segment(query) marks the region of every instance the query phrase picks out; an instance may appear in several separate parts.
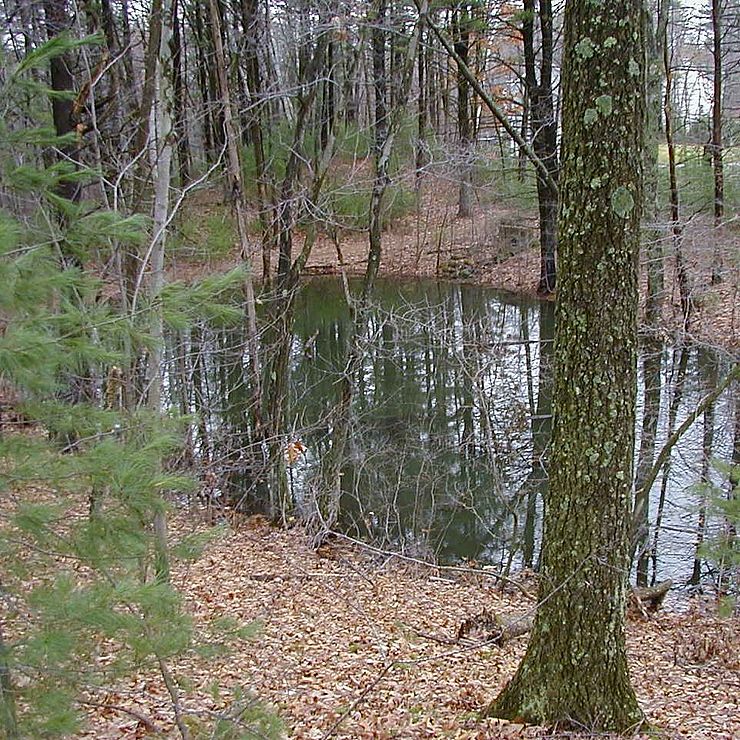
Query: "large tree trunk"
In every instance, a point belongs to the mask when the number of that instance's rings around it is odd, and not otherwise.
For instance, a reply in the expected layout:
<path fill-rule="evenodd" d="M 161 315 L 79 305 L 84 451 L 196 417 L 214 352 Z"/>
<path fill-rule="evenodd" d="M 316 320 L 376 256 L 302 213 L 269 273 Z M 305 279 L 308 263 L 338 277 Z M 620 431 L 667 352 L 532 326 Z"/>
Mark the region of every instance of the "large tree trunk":
<path fill-rule="evenodd" d="M 593 730 L 628 730 L 643 718 L 628 675 L 624 635 L 626 588 L 629 562 L 630 504 L 635 425 L 637 333 L 637 264 L 642 188 L 644 109 L 643 29 L 640 0 L 607 0 L 596 7 L 587 0 L 571 0 L 566 8 L 565 29 L 562 198 L 559 235 L 560 268 L 555 349 L 554 428 L 549 491 L 546 500 L 539 606 L 528 650 L 515 676 L 487 711 L 490 715 L 536 723 L 563 723 Z"/>

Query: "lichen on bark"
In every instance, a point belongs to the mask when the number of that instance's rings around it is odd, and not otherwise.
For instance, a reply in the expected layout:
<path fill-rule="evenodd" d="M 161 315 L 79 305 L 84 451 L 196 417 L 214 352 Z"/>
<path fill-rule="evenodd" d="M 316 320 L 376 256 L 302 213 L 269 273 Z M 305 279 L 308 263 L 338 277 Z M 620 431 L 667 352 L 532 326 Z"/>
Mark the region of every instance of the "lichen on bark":
<path fill-rule="evenodd" d="M 527 652 L 515 676 L 485 711 L 486 715 L 541 724 L 568 724 L 588 729 L 627 731 L 643 719 L 628 675 L 624 633 L 635 416 L 637 325 L 637 262 L 642 194 L 643 135 L 645 114 L 644 67 L 635 75 L 635 59 L 644 59 L 642 11 L 640 0 L 606 0 L 597 6 L 584 0 L 570 0 L 566 6 L 563 111 L 563 163 L 559 236 L 561 281 L 559 285 L 555 350 L 554 425 L 549 491 L 546 500 L 539 606 Z M 592 108 L 596 116 L 583 115 Z"/>

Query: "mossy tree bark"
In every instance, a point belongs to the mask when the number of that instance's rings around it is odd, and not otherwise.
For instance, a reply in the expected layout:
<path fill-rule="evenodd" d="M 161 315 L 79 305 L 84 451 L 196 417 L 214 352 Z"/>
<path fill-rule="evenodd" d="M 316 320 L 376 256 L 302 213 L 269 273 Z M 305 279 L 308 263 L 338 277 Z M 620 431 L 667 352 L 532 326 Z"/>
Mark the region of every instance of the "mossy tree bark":
<path fill-rule="evenodd" d="M 640 0 L 592 2 L 572 0 L 566 5 L 564 58 L 563 163 L 559 233 L 560 267 L 555 348 L 554 429 L 550 473 L 550 491 L 546 498 L 540 603 L 526 655 L 513 679 L 487 709 L 488 715 L 531 722 L 623 731 L 642 721 L 627 669 L 624 632 L 635 420 L 637 325 L 637 262 L 642 191 L 643 135 L 645 113 L 643 25 Z"/>

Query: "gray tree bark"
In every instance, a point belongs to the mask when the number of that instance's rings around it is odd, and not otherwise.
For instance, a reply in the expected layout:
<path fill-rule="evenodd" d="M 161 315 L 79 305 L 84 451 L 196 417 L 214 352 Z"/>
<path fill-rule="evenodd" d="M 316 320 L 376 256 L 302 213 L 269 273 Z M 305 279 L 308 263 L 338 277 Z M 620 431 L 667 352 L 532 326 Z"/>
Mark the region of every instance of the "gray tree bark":
<path fill-rule="evenodd" d="M 640 723 L 642 716 L 628 675 L 624 632 L 629 550 L 632 469 L 635 433 L 637 334 L 637 263 L 642 196 L 643 140 L 645 109 L 644 28 L 640 0 L 606 0 L 597 6 L 585 0 L 571 0 L 566 6 L 563 81 L 563 162 L 559 232 L 560 267 L 555 348 L 554 423 L 549 492 L 546 499 L 539 605 L 528 650 L 515 676 L 486 711 L 489 715 L 541 724 L 569 725 L 594 730 L 626 731 Z"/>

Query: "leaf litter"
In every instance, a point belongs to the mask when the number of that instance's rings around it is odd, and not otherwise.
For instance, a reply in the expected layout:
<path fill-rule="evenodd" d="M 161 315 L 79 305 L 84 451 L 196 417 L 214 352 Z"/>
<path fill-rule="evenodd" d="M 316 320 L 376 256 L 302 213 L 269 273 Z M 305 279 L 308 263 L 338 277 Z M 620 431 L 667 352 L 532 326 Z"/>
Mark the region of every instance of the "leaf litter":
<path fill-rule="evenodd" d="M 281 716 L 288 736 L 299 738 L 524 738 L 567 735 L 492 719 L 481 721 L 477 715 L 512 676 L 526 648 L 526 635 L 497 646 L 487 642 L 454 643 L 461 624 L 483 608 L 506 619 L 527 613 L 535 606 L 519 589 L 505 583 L 503 588 L 483 569 L 449 571 L 388 556 L 352 543 L 334 539 L 314 552 L 301 529 L 279 530 L 260 516 L 245 518 L 208 546 L 201 560 L 173 568 L 173 581 L 184 595 L 198 632 L 204 634 L 215 618 L 258 627 L 253 639 L 237 639 L 229 651 L 179 660 L 172 665 L 183 694 L 183 708 L 193 716 L 212 716 L 228 707 L 240 685 L 249 687 L 259 701 Z M 665 609 L 648 619 L 638 616 L 629 621 L 627 638 L 631 674 L 642 708 L 659 737 L 724 740 L 740 737 L 740 652 L 737 618 L 720 619 L 709 605 L 700 602 L 682 611 Z M 106 739 L 150 736 L 152 724 L 164 735 L 176 737 L 171 708 L 156 673 L 137 676 L 94 700 L 113 709 L 90 706 L 90 725 L 84 736 Z M 179 535 L 207 527 L 180 513 L 173 519 L 172 530 Z"/>

